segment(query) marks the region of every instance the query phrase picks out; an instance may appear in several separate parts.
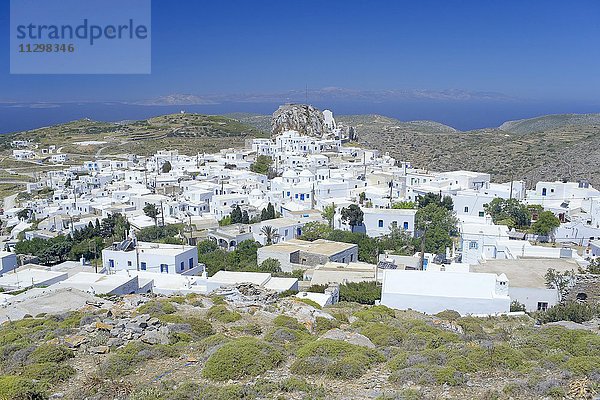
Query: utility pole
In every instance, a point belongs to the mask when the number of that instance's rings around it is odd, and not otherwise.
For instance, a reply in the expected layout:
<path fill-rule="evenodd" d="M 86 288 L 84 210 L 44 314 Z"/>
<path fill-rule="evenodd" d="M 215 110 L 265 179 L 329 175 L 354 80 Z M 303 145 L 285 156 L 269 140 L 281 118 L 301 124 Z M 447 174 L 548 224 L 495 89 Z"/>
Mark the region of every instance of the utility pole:
<path fill-rule="evenodd" d="M 421 238 L 421 243 L 420 262 L 420 270 L 424 270 L 424 262 L 425 244 L 425 240 L 428 227 L 428 224 L 426 224 Z"/>
<path fill-rule="evenodd" d="M 364 181 L 366 181 L 366 153 L 363 149 L 363 165 L 364 173 L 363 171 Z"/>
<path fill-rule="evenodd" d="M 162 224 L 163 228 L 165 225 L 164 218 L 164 214 L 163 201 L 160 202 L 161 210 Z"/>
<path fill-rule="evenodd" d="M 333 211 L 331 220 L 330 224 L 330 228 L 333 229 L 334 227 L 335 210 L 336 210 L 334 201 L 333 203 L 332 201 L 332 207 Z"/>
<path fill-rule="evenodd" d="M 510 189 L 509 200 L 512 200 L 513 190 L 513 177 L 511 174 L 510 179 Z"/>

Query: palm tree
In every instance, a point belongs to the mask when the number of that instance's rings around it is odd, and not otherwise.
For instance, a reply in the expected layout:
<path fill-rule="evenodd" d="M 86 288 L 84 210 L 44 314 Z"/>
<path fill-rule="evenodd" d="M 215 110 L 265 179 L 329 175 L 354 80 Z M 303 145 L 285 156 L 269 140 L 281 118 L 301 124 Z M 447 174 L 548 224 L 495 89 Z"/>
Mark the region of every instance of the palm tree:
<path fill-rule="evenodd" d="M 267 246 L 273 244 L 280 236 L 278 232 L 271 226 L 267 225 L 262 227 L 261 232 L 265 237 L 265 241 Z"/>

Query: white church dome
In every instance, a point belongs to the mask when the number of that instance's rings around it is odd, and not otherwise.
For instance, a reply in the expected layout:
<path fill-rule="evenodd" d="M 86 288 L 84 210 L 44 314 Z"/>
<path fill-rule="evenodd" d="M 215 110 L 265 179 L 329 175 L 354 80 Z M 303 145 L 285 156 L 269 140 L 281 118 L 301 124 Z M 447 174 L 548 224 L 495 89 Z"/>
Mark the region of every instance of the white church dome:
<path fill-rule="evenodd" d="M 298 176 L 296 172 L 294 170 L 288 169 L 282 175 L 283 178 L 295 178 Z"/>
<path fill-rule="evenodd" d="M 300 172 L 299 176 L 302 177 L 314 177 L 314 174 L 309 170 L 308 169 L 304 169 L 304 170 Z"/>

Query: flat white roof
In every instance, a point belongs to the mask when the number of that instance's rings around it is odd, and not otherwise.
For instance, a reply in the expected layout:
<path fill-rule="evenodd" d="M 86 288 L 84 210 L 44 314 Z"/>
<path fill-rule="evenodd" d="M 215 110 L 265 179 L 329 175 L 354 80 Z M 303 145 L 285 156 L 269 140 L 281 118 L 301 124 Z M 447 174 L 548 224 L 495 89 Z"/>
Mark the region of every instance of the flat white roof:
<path fill-rule="evenodd" d="M 413 270 L 384 270 L 382 294 L 395 294 L 423 296 L 459 298 L 490 299 L 496 297 L 495 292 L 496 282 L 498 278 L 496 274 L 488 273 L 477 273 L 423 271 Z"/>
<path fill-rule="evenodd" d="M 264 286 L 271 277 L 271 274 L 267 273 L 251 272 L 223 271 L 219 271 L 212 276 L 207 279 L 211 282 L 227 285 L 242 283 L 252 283 L 260 286 Z"/>
<path fill-rule="evenodd" d="M 264 286 L 265 288 L 279 292 L 291 289 L 297 282 L 297 279 L 293 278 L 271 277 Z"/>
<path fill-rule="evenodd" d="M 137 279 L 137 275 L 115 274 L 109 275 L 86 272 L 82 272 L 52 286 L 58 288 L 56 289 L 67 287 L 78 289 L 86 292 L 91 289 L 97 294 L 109 293 L 119 287 L 133 280 Z"/>
<path fill-rule="evenodd" d="M 27 269 L 21 270 L 15 273 L 8 273 L 0 277 L 0 287 L 13 288 L 23 288 L 35 285 L 43 285 L 44 283 L 57 278 L 63 278 L 63 280 L 68 278 L 68 274 L 61 272 L 55 272 L 41 269 L 29 268 Z"/>

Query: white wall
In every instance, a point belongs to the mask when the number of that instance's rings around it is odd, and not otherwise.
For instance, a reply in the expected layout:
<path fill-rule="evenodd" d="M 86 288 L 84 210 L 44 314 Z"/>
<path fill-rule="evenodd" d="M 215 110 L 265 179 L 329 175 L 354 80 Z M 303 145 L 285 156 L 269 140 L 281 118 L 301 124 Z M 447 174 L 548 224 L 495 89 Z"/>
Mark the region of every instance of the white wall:
<path fill-rule="evenodd" d="M 520 303 L 525 305 L 527 311 L 537 311 L 538 302 L 548 302 L 548 308 L 558 303 L 558 297 L 556 289 L 538 288 L 529 288 L 509 287 L 509 294 L 511 298 L 511 301 L 517 301 Z"/>
<path fill-rule="evenodd" d="M 434 314 L 446 310 L 454 310 L 458 312 L 462 315 L 473 314 L 488 314 L 505 313 L 509 311 L 510 307 L 510 299 L 505 298 L 495 299 L 482 299 L 470 298 L 448 297 L 441 297 L 413 295 L 408 295 L 393 293 L 388 294 L 384 293 L 382 295 L 381 304 L 391 308 L 402 310 L 411 309 L 430 314 Z"/>

